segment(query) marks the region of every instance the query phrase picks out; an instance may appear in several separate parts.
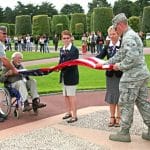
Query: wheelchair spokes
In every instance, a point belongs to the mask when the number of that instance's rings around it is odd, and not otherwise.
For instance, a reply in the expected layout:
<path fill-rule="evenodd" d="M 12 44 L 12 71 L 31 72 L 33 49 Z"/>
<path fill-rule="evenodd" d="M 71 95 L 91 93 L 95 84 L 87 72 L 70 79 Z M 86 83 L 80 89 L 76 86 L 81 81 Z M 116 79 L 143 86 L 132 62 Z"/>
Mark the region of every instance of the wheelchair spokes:
<path fill-rule="evenodd" d="M 8 91 L 4 88 L 0 88 L 0 110 L 3 114 L 4 112 L 6 116 L 7 115 L 8 116 L 11 110 L 11 99 Z"/>

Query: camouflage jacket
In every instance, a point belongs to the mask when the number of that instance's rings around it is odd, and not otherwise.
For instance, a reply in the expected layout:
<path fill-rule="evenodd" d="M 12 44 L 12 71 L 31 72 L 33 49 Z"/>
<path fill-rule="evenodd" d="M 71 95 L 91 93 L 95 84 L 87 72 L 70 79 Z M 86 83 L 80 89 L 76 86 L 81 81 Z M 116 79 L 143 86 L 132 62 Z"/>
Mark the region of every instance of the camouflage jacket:
<path fill-rule="evenodd" d="M 111 64 L 119 63 L 119 70 L 123 71 L 123 75 L 120 81 L 122 82 L 126 82 L 137 81 L 146 79 L 150 77 L 150 75 L 149 71 L 145 62 L 145 60 L 143 52 L 143 45 L 141 40 L 137 33 L 135 33 L 129 26 L 127 30 L 123 35 L 122 42 L 120 50 L 116 54 L 116 55 L 108 60 L 108 63 Z"/>

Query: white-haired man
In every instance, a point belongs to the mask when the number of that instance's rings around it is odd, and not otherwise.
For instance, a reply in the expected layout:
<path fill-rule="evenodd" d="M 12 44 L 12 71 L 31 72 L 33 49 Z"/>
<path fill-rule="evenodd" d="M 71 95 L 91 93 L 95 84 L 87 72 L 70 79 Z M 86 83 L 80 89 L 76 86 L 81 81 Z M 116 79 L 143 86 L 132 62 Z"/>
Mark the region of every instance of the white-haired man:
<path fill-rule="evenodd" d="M 32 109 L 33 108 L 34 111 L 37 111 L 38 108 L 41 108 L 46 106 L 46 104 L 40 103 L 40 99 L 37 90 L 36 80 L 29 77 L 30 76 L 23 75 L 17 74 L 19 75 L 12 75 L 12 71 L 5 68 L 4 67 L 3 72 L 1 79 L 5 84 L 5 86 L 11 84 L 11 87 L 17 89 L 19 92 L 21 96 L 22 100 L 24 104 L 23 111 L 28 111 Z M 14 54 L 13 52 L 11 59 L 12 57 L 12 63 L 15 67 L 15 68 L 19 70 L 24 68 L 22 64 L 21 64 L 23 57 L 22 53 L 20 52 L 15 52 Z M 32 98 L 32 107 L 29 105 L 28 98 L 28 93 L 29 91 Z"/>

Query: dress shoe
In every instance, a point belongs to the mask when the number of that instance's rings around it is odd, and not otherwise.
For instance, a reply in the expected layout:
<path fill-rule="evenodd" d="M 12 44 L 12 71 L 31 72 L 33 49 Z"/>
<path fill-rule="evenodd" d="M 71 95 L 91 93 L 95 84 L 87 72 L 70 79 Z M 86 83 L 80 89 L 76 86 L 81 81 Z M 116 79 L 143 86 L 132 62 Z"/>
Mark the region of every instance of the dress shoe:
<path fill-rule="evenodd" d="M 65 116 L 61 119 L 67 119 L 73 116 L 70 114 L 65 114 Z"/>
<path fill-rule="evenodd" d="M 41 104 L 39 98 L 36 98 L 32 100 L 32 105 L 33 109 L 42 108 L 42 107 L 46 107 L 46 104 L 42 103 Z"/>
<path fill-rule="evenodd" d="M 71 118 L 71 119 L 66 122 L 68 123 L 73 123 L 77 121 L 78 119 L 76 116 L 75 118 Z"/>
<path fill-rule="evenodd" d="M 29 103 L 27 99 L 24 103 L 23 112 L 29 111 L 33 109 L 32 108 Z"/>

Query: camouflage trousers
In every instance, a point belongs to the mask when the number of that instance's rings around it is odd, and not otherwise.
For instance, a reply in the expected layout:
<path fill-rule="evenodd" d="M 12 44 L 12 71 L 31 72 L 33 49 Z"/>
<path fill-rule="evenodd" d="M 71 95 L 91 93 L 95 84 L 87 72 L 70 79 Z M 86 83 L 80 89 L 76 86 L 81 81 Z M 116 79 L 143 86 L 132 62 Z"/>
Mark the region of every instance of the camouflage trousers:
<path fill-rule="evenodd" d="M 148 96 L 148 92 L 147 85 L 148 81 L 146 78 L 146 80 L 130 82 L 120 82 L 119 87 L 120 92 L 119 103 L 121 114 L 121 128 L 124 129 L 130 129 L 131 125 L 133 121 L 134 104 L 136 104 L 137 107 L 142 117 L 145 124 L 150 127 L 150 102 L 148 101 L 147 100 Z"/>

